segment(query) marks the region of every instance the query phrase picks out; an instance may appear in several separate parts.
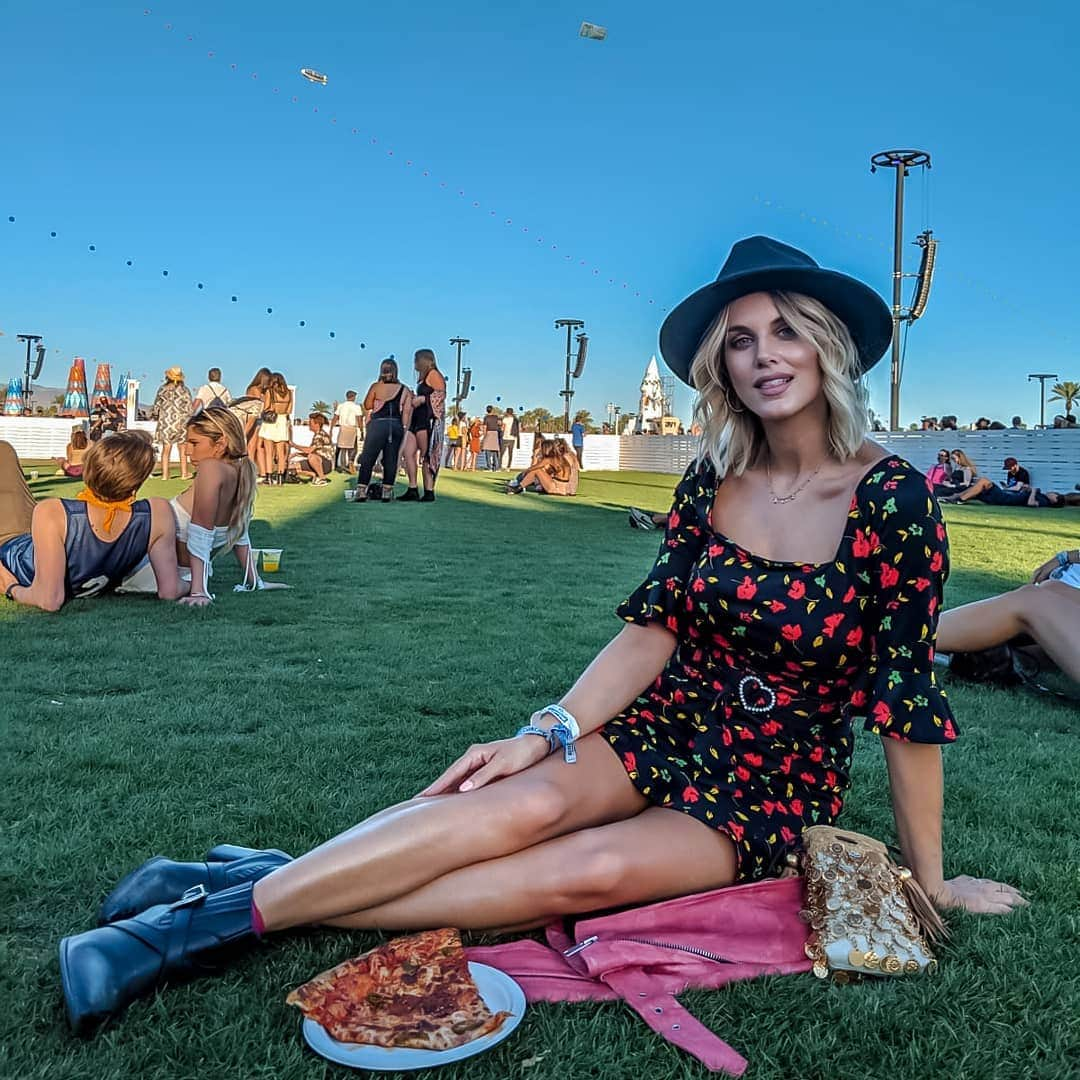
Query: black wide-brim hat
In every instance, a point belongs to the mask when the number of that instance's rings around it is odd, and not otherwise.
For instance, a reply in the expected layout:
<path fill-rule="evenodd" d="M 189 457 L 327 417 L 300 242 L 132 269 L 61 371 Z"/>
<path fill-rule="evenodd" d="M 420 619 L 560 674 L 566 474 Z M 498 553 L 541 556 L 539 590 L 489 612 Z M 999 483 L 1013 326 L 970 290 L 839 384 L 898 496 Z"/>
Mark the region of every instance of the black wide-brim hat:
<path fill-rule="evenodd" d="M 692 293 L 670 312 L 661 327 L 659 342 L 664 362 L 681 380 L 691 385 L 690 368 L 702 339 L 721 310 L 735 299 L 756 292 L 785 291 L 807 295 L 821 302 L 846 325 L 855 342 L 861 375 L 879 361 L 890 345 L 893 331 L 891 309 L 875 290 L 849 275 L 820 267 L 809 255 L 770 237 L 756 236 L 736 242 L 715 281 Z"/>

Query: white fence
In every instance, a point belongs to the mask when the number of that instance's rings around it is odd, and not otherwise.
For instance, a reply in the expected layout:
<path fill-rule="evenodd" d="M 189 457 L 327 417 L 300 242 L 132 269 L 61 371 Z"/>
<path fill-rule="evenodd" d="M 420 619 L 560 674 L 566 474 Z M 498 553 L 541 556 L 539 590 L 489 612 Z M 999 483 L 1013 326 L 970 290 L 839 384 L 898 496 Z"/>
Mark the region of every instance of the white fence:
<path fill-rule="evenodd" d="M 975 462 L 981 475 L 997 480 L 1003 475 L 1002 461 L 1013 456 L 1030 472 L 1033 484 L 1045 490 L 1071 491 L 1080 480 L 1080 429 L 876 433 L 873 438 L 924 471 L 934 464 L 938 449 L 961 449 Z M 583 454 L 586 471 L 636 470 L 677 474 L 683 472 L 696 453 L 697 439 L 684 436 L 644 436 L 586 435 Z M 74 428 L 82 426 L 81 421 L 47 418 L 0 417 L 0 439 L 10 442 L 22 459 L 61 458 Z M 512 458 L 513 469 L 523 469 L 530 465 L 533 435 L 525 431 Z M 138 427 L 152 432 L 155 425 L 151 422 L 139 422 Z"/>

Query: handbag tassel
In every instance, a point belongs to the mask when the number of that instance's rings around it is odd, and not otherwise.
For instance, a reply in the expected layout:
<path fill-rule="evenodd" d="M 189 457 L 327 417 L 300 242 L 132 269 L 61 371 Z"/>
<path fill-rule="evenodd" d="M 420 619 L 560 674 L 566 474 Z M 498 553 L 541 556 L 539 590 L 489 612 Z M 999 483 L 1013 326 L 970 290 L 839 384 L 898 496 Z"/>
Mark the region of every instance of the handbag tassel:
<path fill-rule="evenodd" d="M 918 925 L 923 934 L 931 944 L 939 944 L 947 940 L 949 936 L 948 929 L 930 898 L 908 869 L 902 867 L 900 875 L 902 889 Z"/>

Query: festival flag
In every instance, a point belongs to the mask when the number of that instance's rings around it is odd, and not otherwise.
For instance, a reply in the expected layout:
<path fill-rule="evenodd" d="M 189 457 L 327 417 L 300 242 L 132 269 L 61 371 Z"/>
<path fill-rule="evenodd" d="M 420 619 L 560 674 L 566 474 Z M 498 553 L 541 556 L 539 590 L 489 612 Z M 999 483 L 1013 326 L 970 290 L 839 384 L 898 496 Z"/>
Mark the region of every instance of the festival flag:
<path fill-rule="evenodd" d="M 62 411 L 66 416 L 88 416 L 89 412 L 86 385 L 85 360 L 80 357 L 75 357 L 69 372 L 66 391 Z"/>
<path fill-rule="evenodd" d="M 111 369 L 109 363 L 98 363 L 96 370 L 93 397 L 93 401 L 96 402 L 102 398 L 111 400 L 113 396 L 112 389 Z"/>
<path fill-rule="evenodd" d="M 3 415 L 10 416 L 17 416 L 21 415 L 23 400 L 22 380 L 18 377 L 14 377 L 9 380 L 3 411 Z"/>

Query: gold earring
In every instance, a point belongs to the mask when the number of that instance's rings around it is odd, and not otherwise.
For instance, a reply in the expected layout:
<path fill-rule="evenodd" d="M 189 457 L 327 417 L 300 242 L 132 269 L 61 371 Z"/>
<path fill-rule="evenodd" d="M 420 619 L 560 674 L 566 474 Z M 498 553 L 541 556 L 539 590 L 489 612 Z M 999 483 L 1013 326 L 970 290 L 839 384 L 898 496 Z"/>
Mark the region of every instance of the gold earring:
<path fill-rule="evenodd" d="M 730 384 L 725 385 L 724 394 L 727 405 L 730 411 L 737 414 L 744 413 L 745 409 L 740 403 L 739 407 L 732 403 L 731 392 L 731 388 Z M 736 395 L 736 401 L 738 400 Z"/>

